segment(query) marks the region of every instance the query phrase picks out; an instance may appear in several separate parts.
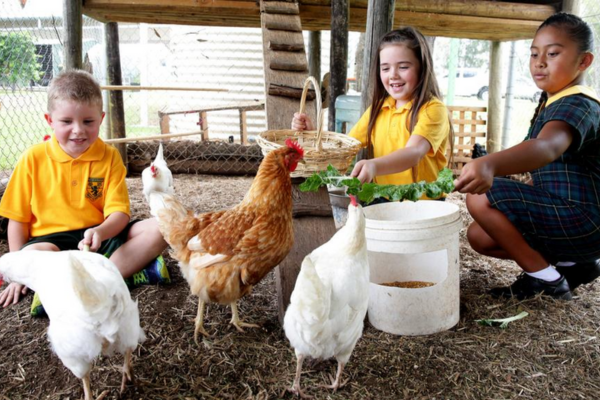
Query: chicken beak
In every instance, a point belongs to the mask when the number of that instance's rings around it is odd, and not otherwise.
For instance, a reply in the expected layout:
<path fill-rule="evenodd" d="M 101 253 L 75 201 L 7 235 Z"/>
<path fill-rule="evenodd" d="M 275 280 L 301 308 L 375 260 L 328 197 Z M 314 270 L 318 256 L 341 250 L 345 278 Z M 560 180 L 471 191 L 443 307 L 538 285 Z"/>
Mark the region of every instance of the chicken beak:
<path fill-rule="evenodd" d="M 306 165 L 306 163 L 304 159 L 300 159 L 299 158 L 298 163 L 300 163 L 304 165 Z"/>

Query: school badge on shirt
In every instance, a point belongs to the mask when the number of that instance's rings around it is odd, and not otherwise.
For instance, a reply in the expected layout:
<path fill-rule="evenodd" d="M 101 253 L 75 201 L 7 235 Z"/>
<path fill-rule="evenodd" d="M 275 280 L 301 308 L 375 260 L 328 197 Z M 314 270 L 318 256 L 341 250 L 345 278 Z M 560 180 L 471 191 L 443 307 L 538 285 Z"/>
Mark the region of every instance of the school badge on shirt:
<path fill-rule="evenodd" d="M 86 193 L 86 198 L 92 201 L 94 201 L 102 197 L 103 195 L 104 178 L 89 178 Z"/>

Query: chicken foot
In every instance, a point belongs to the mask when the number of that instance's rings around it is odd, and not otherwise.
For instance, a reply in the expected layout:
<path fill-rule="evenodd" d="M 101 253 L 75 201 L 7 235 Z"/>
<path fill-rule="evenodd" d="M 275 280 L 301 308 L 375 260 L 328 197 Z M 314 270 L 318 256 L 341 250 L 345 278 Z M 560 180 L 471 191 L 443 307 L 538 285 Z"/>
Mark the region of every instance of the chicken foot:
<path fill-rule="evenodd" d="M 300 397 L 305 399 L 312 398 L 312 396 L 304 394 L 300 387 L 300 381 L 302 366 L 305 356 L 300 354 L 297 358 L 297 365 L 295 378 L 292 387 L 287 390 Z"/>
<path fill-rule="evenodd" d="M 132 350 L 128 349 L 125 354 L 124 357 L 123 374 L 122 378 L 122 382 L 120 391 L 121 395 L 124 391 L 126 386 L 126 383 L 129 379 L 133 384 L 133 373 L 132 369 L 131 360 Z"/>
<path fill-rule="evenodd" d="M 339 388 L 343 387 L 348 381 L 348 380 L 341 382 L 341 378 L 343 370 L 346 364 L 338 361 L 338 366 L 336 375 L 335 379 L 332 379 L 332 384 L 330 385 L 320 385 L 320 387 L 334 390 L 334 393 Z"/>
<path fill-rule="evenodd" d="M 236 302 L 232 302 L 230 306 L 232 310 L 232 318 L 230 322 L 230 323 L 234 325 L 239 332 L 244 332 L 244 331 L 242 327 L 253 328 L 258 328 L 259 326 L 260 325 L 247 323 L 239 319 L 238 307 Z"/>
<path fill-rule="evenodd" d="M 209 337 L 210 336 L 206 330 L 204 329 L 203 322 L 204 315 L 205 309 L 205 302 L 200 299 L 199 298 L 197 316 L 195 320 L 194 342 L 198 345 L 199 345 L 198 340 L 198 333 L 202 333 L 205 337 Z"/>
<path fill-rule="evenodd" d="M 87 400 L 93 400 L 92 395 L 90 383 L 90 379 L 89 372 L 82 378 L 82 382 L 84 391 L 84 399 Z M 102 400 L 109 392 L 110 391 L 106 390 L 105 391 L 101 393 L 99 397 L 95 400 Z"/>

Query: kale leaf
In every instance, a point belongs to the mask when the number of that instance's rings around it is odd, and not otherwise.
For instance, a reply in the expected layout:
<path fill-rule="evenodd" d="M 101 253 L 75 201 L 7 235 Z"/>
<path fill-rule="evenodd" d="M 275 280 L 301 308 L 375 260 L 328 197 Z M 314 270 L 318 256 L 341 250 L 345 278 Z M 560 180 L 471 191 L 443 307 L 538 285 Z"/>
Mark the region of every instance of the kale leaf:
<path fill-rule="evenodd" d="M 434 199 L 440 198 L 445 193 L 451 193 L 454 189 L 454 179 L 451 169 L 445 168 L 440 172 L 436 181 L 432 182 L 427 182 L 423 181 L 415 183 L 402 185 L 381 185 L 373 183 L 368 183 L 361 185 L 359 179 L 341 175 L 338 170 L 331 165 L 329 165 L 326 170 L 314 174 L 305 180 L 300 186 L 300 191 L 317 191 L 321 186 L 330 185 L 337 187 L 346 187 L 347 194 L 357 195 L 360 200 L 367 204 L 382 196 L 392 201 L 396 201 L 407 200 L 416 201 L 425 193 L 429 198 Z"/>

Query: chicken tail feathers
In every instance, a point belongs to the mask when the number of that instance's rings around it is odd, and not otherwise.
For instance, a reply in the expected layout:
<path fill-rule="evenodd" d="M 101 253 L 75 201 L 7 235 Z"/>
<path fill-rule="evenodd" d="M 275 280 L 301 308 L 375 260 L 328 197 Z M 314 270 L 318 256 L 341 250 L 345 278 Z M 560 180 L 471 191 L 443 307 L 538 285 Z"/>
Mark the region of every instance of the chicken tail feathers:
<path fill-rule="evenodd" d="M 91 314 L 95 312 L 103 303 L 106 296 L 106 289 L 104 285 L 99 285 L 95 278 L 87 271 L 79 259 L 69 254 L 69 258 L 71 269 L 72 285 L 75 295 L 79 298 L 84 309 Z"/>
<path fill-rule="evenodd" d="M 176 253 L 184 252 L 189 253 L 187 249 L 187 243 L 200 229 L 200 221 L 194 216 L 192 211 L 187 209 L 175 196 L 165 195 L 163 199 L 165 207 L 158 211 L 157 217 L 159 228 L 164 238 Z"/>

